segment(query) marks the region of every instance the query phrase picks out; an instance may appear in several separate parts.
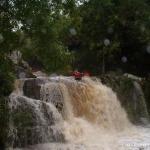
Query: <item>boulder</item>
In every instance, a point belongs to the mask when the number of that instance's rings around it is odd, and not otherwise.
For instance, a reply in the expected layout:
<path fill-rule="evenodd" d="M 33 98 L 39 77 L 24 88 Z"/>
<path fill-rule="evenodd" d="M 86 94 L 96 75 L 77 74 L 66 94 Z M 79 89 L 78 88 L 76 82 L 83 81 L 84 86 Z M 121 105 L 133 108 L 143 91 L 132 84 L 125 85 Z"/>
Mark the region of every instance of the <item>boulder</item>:
<path fill-rule="evenodd" d="M 64 103 L 63 99 L 63 95 L 61 91 L 62 87 L 61 88 L 61 84 L 58 84 L 58 81 L 54 79 L 54 80 L 50 78 L 33 78 L 31 79 L 27 79 L 24 81 L 23 90 L 23 95 L 28 97 L 31 98 L 43 101 L 43 102 L 50 103 L 54 104 L 54 105 L 58 110 L 60 112 L 62 111 Z"/>
<path fill-rule="evenodd" d="M 35 78 L 36 76 L 32 74 L 31 68 L 27 68 L 23 66 L 19 65 L 15 65 L 15 70 L 16 76 L 18 79 L 29 78 Z"/>
<path fill-rule="evenodd" d="M 41 79 L 43 78 L 39 79 L 41 78 L 34 78 L 36 79 L 33 78 L 31 79 L 29 79 L 25 80 L 23 87 L 23 91 L 24 95 L 30 98 L 36 99 L 40 99 L 40 93 L 41 85 L 46 83 L 47 81 L 47 79 L 45 78 Z"/>

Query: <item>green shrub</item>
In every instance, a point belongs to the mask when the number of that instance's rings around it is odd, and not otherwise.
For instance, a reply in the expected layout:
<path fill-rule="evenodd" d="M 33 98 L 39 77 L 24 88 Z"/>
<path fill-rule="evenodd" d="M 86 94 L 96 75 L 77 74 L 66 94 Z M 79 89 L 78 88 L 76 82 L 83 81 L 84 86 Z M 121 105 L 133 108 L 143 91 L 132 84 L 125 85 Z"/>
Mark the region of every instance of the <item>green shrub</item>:
<path fill-rule="evenodd" d="M 14 77 L 13 73 L 13 69 L 12 63 L 7 57 L 0 55 L 0 149 L 4 149 L 6 145 L 7 138 L 8 132 L 9 115 L 8 102 L 8 97 L 11 92 L 12 92 L 13 88 Z"/>

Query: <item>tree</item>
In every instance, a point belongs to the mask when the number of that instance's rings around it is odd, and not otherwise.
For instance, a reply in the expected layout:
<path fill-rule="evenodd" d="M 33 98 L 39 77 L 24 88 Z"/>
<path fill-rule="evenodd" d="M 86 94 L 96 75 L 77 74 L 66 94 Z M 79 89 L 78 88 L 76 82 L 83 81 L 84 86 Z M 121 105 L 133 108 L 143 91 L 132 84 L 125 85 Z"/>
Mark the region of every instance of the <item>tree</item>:
<path fill-rule="evenodd" d="M 106 68 L 106 71 L 113 70 L 116 68 L 120 68 L 125 71 L 141 75 L 140 72 L 147 72 L 149 64 L 149 54 L 147 55 L 146 47 L 148 47 L 150 41 L 149 37 L 150 33 L 149 21 L 148 19 L 150 15 L 149 9 L 150 9 L 149 5 L 147 5 L 147 0 L 138 1 L 140 0 L 107 0 L 103 1 L 95 0 L 89 0 L 79 7 L 80 15 L 81 19 L 80 26 L 80 39 L 81 43 L 80 54 L 79 53 L 80 59 L 80 67 L 83 69 L 88 69 L 96 73 L 103 72 Z M 127 60 L 125 63 L 120 60 L 125 57 Z M 108 45 L 104 43 L 109 43 Z"/>

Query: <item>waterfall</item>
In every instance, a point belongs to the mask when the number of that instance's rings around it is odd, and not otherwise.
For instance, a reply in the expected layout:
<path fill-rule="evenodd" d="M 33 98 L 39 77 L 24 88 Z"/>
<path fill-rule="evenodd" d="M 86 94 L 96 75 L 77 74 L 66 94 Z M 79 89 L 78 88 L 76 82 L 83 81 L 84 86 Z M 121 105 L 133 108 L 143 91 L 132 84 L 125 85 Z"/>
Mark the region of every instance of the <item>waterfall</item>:
<path fill-rule="evenodd" d="M 47 150 L 47 149 L 52 150 L 59 149 L 59 145 L 61 143 L 60 149 L 65 150 L 77 150 L 75 149 L 96 150 L 102 149 L 107 150 L 119 150 L 118 146 L 119 144 L 116 139 L 120 132 L 125 133 L 130 129 L 135 129 L 128 119 L 125 110 L 121 106 L 119 101 L 115 93 L 108 87 L 104 85 L 98 80 L 93 80 L 89 78 L 85 77 L 81 81 L 77 81 L 72 78 L 63 77 L 59 77 L 55 78 L 40 78 L 40 83 L 38 79 L 33 79 L 35 84 L 30 84 L 30 94 L 24 93 L 23 88 L 25 84 L 25 80 L 18 84 L 19 81 L 16 82 L 16 90 L 11 94 L 10 99 L 10 108 L 12 115 L 10 120 L 11 128 L 10 132 L 10 136 L 13 140 L 12 147 L 26 147 L 30 145 L 39 144 L 28 149 Z M 39 86 L 41 88 L 36 88 L 40 95 L 37 100 L 33 98 L 35 91 L 34 87 Z M 41 147 L 40 143 L 50 143 L 48 144 Z M 31 78 L 29 82 L 33 82 Z"/>
<path fill-rule="evenodd" d="M 142 123 L 147 124 L 149 119 L 149 114 L 147 108 L 145 97 L 142 89 L 139 83 L 135 81 L 133 83 L 134 88 L 133 93 L 134 106 L 134 110 L 136 114 L 136 116 L 138 119 L 140 115 L 141 122 L 144 122 Z"/>

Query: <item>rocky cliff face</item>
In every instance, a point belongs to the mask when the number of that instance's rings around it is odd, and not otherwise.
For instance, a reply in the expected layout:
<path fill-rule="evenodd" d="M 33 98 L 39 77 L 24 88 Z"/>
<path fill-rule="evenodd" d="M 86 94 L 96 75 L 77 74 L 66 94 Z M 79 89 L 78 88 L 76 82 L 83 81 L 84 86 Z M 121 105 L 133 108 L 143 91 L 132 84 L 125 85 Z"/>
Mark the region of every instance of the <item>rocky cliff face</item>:
<path fill-rule="evenodd" d="M 9 110 L 10 108 L 10 128 L 8 140 L 8 144 L 12 147 L 23 147 L 28 145 L 39 144 L 37 143 L 56 142 L 61 142 L 65 141 L 64 134 L 63 136 L 62 129 L 62 117 L 57 108 L 59 106 L 56 104 L 54 105 L 53 103 L 47 100 L 47 101 L 42 99 L 44 98 L 41 96 L 41 91 L 42 85 L 46 84 L 46 83 L 48 79 L 46 78 L 41 79 L 35 78 L 31 79 L 18 80 L 16 83 L 16 88 L 14 92 L 10 95 Z M 57 93 L 56 97 L 60 97 L 60 93 Z M 60 104 L 63 102 L 59 102 Z M 62 101 L 62 99 L 59 100 Z"/>

